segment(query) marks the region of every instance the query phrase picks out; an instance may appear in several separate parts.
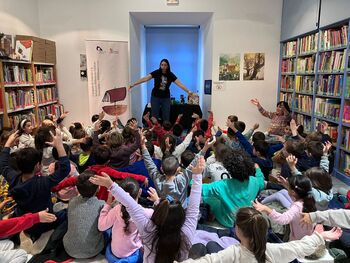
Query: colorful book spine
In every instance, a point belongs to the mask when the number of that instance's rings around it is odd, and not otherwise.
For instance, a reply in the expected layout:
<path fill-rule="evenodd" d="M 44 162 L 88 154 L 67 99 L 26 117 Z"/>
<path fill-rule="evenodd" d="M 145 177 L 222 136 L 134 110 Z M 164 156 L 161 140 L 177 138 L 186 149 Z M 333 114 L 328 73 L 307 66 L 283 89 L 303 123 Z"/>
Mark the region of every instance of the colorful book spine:
<path fill-rule="evenodd" d="M 9 118 L 10 127 L 14 129 L 18 127 L 19 122 L 23 120 L 23 119 L 27 119 L 31 120 L 32 125 L 35 126 L 36 126 L 35 115 L 34 113 L 30 111 L 30 112 L 23 114 L 10 115 Z"/>
<path fill-rule="evenodd" d="M 347 45 L 348 33 L 348 25 L 345 25 L 340 28 L 336 29 L 331 29 L 325 30 L 321 32 L 321 50 L 326 50 L 335 47 L 343 46 Z"/>
<path fill-rule="evenodd" d="M 34 91 L 32 90 L 23 90 L 17 89 L 19 90 L 14 90 L 6 91 L 5 93 L 5 97 L 7 108 L 8 111 L 12 111 L 32 106 L 34 106 Z"/>
<path fill-rule="evenodd" d="M 320 57 L 319 70 L 321 72 L 326 72 L 324 73 L 331 72 L 329 73 L 335 72 L 339 72 L 344 70 L 345 58 L 346 50 L 342 51 L 337 51 L 325 52 L 321 53 Z"/>
<path fill-rule="evenodd" d="M 296 54 L 296 49 L 297 43 L 296 41 L 293 41 L 285 43 L 282 45 L 282 56 L 285 57 L 295 56 Z"/>
<path fill-rule="evenodd" d="M 37 101 L 39 104 L 46 103 L 50 102 L 55 101 L 58 99 L 57 88 L 55 87 L 50 87 L 48 88 L 43 88 L 37 89 Z"/>
<path fill-rule="evenodd" d="M 339 121 L 340 109 L 340 100 L 334 99 L 333 99 L 316 98 L 315 105 L 315 112 L 316 116 L 322 117 L 335 121 Z"/>
<path fill-rule="evenodd" d="M 53 68 L 36 68 L 36 82 L 40 84 L 41 83 L 50 83 L 55 82 Z"/>
<path fill-rule="evenodd" d="M 45 118 L 45 116 L 51 114 L 56 116 L 60 116 L 64 111 L 64 109 L 63 105 L 59 104 L 51 104 L 53 105 L 49 105 L 42 107 L 40 107 L 38 111 L 39 119 L 39 123 L 43 123 L 42 122 Z"/>
<path fill-rule="evenodd" d="M 33 81 L 31 69 L 23 67 L 16 65 L 4 65 L 3 71 L 5 84 L 21 84 L 32 83 Z"/>
<path fill-rule="evenodd" d="M 296 114 L 296 121 L 297 125 L 303 125 L 304 129 L 304 131 L 311 131 L 311 127 L 312 121 L 311 123 L 311 118 L 302 114 Z"/>
<path fill-rule="evenodd" d="M 296 76 L 295 84 L 295 88 L 296 92 L 310 93 L 311 95 L 313 92 L 313 86 L 315 78 L 314 76 Z"/>
<path fill-rule="evenodd" d="M 292 101 L 293 95 L 292 93 L 280 93 L 280 101 L 284 101 L 288 102 L 289 105 L 292 105 Z"/>
<path fill-rule="evenodd" d="M 302 95 L 297 95 L 295 101 L 295 107 L 298 111 L 303 112 L 310 114 L 311 114 L 312 104 L 312 96 Z"/>
<path fill-rule="evenodd" d="M 294 82 L 294 76 L 282 76 L 281 81 L 281 88 L 282 90 L 286 90 L 293 91 L 294 87 L 295 80 Z"/>
<path fill-rule="evenodd" d="M 281 71 L 283 73 L 294 73 L 295 69 L 295 59 L 284 59 L 286 60 L 282 60 Z"/>
<path fill-rule="evenodd" d="M 300 38 L 298 44 L 298 50 L 300 55 L 309 53 L 316 52 L 317 51 L 318 37 L 318 33 L 316 33 L 311 35 L 310 35 Z"/>
<path fill-rule="evenodd" d="M 297 73 L 312 73 L 314 72 L 315 62 L 315 55 L 311 55 L 313 56 L 298 58 L 297 63 Z"/>
<path fill-rule="evenodd" d="M 319 78 L 317 88 L 317 94 L 321 95 L 334 96 L 341 96 L 343 84 L 343 75 L 327 75 L 329 76 L 324 75 L 320 75 Z"/>

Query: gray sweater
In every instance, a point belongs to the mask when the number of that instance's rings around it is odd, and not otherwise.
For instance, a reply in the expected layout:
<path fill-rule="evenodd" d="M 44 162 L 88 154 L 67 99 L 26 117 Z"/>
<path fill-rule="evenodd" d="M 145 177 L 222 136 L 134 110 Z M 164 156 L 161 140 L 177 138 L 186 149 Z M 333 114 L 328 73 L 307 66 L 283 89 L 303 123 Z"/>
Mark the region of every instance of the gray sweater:
<path fill-rule="evenodd" d="M 337 210 L 318 211 L 310 213 L 310 216 L 313 223 L 318 223 L 323 224 L 328 226 L 346 228 L 346 229 L 350 229 L 350 210 L 341 209 L 337 209 Z"/>
<path fill-rule="evenodd" d="M 77 196 L 70 200 L 68 207 L 68 229 L 63 239 L 64 248 L 71 257 L 78 258 L 89 258 L 97 255 L 104 249 L 104 240 L 103 233 L 98 230 L 98 220 L 100 212 L 105 202 L 97 199 L 95 196 L 90 198 L 84 198 L 81 196 Z"/>

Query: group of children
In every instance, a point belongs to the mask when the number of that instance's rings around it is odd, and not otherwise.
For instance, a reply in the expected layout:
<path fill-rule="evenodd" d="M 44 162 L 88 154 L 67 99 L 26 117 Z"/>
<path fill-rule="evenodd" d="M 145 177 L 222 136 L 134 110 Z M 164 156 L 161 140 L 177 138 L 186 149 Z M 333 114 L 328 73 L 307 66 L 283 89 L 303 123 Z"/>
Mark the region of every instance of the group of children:
<path fill-rule="evenodd" d="M 242 262 L 289 262 L 308 256 L 321 257 L 325 241 L 350 238 L 345 229 L 350 228 L 350 209 L 328 210 L 333 197 L 331 172 L 332 164 L 330 139 L 322 130 L 306 135 L 292 118 L 287 102 L 278 102 L 276 112 L 265 111 L 256 98 L 252 102 L 262 115 L 271 119 L 271 125 L 267 132 L 256 131 L 260 125 L 255 125 L 245 133 L 245 123 L 233 115 L 228 116 L 225 130 L 214 126 L 214 114 L 210 111 L 208 121 L 194 113 L 192 129 L 185 131 L 181 125 L 181 114 L 174 124 L 152 118 L 147 114 L 143 116 L 146 126 L 141 129 L 134 117 L 124 125 L 118 120 L 111 122 L 105 119 L 103 113 L 93 116 L 91 125 L 86 127 L 77 121 L 66 129 L 64 122 L 67 112 L 58 118 L 49 115 L 34 133 L 31 122 L 25 119 L 20 122 L 16 131 L 3 130 L 0 139 L 0 171 L 2 178 L 0 211 L 3 218 L 0 223 L 0 262 L 27 262 L 27 251 L 17 248 L 24 238 L 35 244 L 45 232 L 53 231 L 44 248 L 31 258 L 29 262 L 62 261 L 74 258 L 89 259 L 102 253 L 109 262 Z M 285 233 L 280 233 L 273 228 L 277 225 L 285 225 Z M 217 228 L 210 227 L 206 222 L 215 220 L 221 227 Z M 328 226 L 328 231 L 323 230 L 322 225 Z"/>

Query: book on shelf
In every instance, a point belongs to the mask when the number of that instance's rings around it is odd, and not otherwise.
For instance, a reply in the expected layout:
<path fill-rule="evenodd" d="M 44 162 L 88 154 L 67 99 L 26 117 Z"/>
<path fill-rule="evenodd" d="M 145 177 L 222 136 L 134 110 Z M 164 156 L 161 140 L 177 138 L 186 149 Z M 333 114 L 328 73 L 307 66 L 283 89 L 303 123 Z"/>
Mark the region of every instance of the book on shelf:
<path fill-rule="evenodd" d="M 282 45 L 282 56 L 285 57 L 295 56 L 296 54 L 297 41 L 292 41 L 284 43 Z"/>
<path fill-rule="evenodd" d="M 346 79 L 346 80 L 345 95 L 344 93 L 345 97 L 345 98 L 349 98 L 350 96 L 350 76 L 348 75 Z"/>
<path fill-rule="evenodd" d="M 350 105 L 346 104 L 344 106 L 343 113 L 343 117 L 342 121 L 345 123 L 350 123 Z"/>
<path fill-rule="evenodd" d="M 15 55 L 16 59 L 31 62 L 32 58 L 33 44 L 33 40 L 16 40 L 16 42 Z"/>
<path fill-rule="evenodd" d="M 15 37 L 13 35 L 9 34 L 4 34 L 2 38 L 0 40 L 0 48 L 5 51 L 5 53 L 9 58 L 13 57 L 15 48 L 14 41 Z"/>
<path fill-rule="evenodd" d="M 349 169 L 350 167 L 350 155 L 343 151 L 340 151 L 340 168 L 339 166 L 340 171 L 344 171 L 345 169 Z"/>
<path fill-rule="evenodd" d="M 343 46 L 347 44 L 348 32 L 348 25 L 344 25 L 340 28 L 334 29 L 329 29 L 321 31 L 321 38 L 320 36 L 321 42 L 321 50 L 326 50 L 335 47 Z"/>
<path fill-rule="evenodd" d="M 282 60 L 281 67 L 281 72 L 284 73 L 291 73 L 295 71 L 295 59 L 289 58 L 290 59 L 286 59 Z"/>
<path fill-rule="evenodd" d="M 326 118 L 334 121 L 338 121 L 339 120 L 340 110 L 340 100 L 336 99 L 335 99 L 316 98 L 315 105 L 315 112 L 317 116 Z"/>
<path fill-rule="evenodd" d="M 298 111 L 303 112 L 310 114 L 311 114 L 312 104 L 312 96 L 302 95 L 297 95 L 295 99 L 295 107 Z"/>
<path fill-rule="evenodd" d="M 50 68 L 37 68 L 36 66 L 36 73 L 35 71 L 36 81 L 38 83 L 50 83 L 55 81 L 54 78 L 54 72 L 52 67 Z"/>
<path fill-rule="evenodd" d="M 64 113 L 64 109 L 63 105 L 59 104 L 51 104 L 53 105 L 49 105 L 42 107 L 40 107 L 38 111 L 39 121 L 40 123 L 46 118 L 44 117 L 50 114 L 57 116 L 59 116 Z"/>
<path fill-rule="evenodd" d="M 322 72 L 336 72 L 343 71 L 345 62 L 346 50 L 342 51 L 336 51 L 324 52 L 320 54 L 319 71 Z"/>
<path fill-rule="evenodd" d="M 317 90 L 317 94 L 321 95 L 334 96 L 341 96 L 343 85 L 343 75 L 320 75 L 318 81 Z"/>
<path fill-rule="evenodd" d="M 305 36 L 299 39 L 298 44 L 298 48 L 299 54 L 303 54 L 317 51 L 318 37 L 318 33 L 316 33 L 311 35 Z"/>
<path fill-rule="evenodd" d="M 5 99 L 8 111 L 11 111 L 23 108 L 29 107 L 34 105 L 34 91 L 32 90 L 26 90 L 16 89 L 18 90 L 13 90 L 6 92 L 5 93 Z"/>
<path fill-rule="evenodd" d="M 313 92 L 313 85 L 315 78 L 314 76 L 296 76 L 295 84 L 295 88 L 296 92 L 310 93 L 311 95 Z"/>
<path fill-rule="evenodd" d="M 29 119 L 34 127 L 36 126 L 35 114 L 31 111 L 30 112 L 23 114 L 10 115 L 9 118 L 10 127 L 14 129 L 17 128 L 19 123 L 24 119 Z"/>
<path fill-rule="evenodd" d="M 306 57 L 298 58 L 297 63 L 297 73 L 302 73 L 306 72 L 308 73 L 312 73 L 314 72 L 315 60 L 315 54 L 312 55 L 308 57 Z"/>
<path fill-rule="evenodd" d="M 341 146 L 345 148 L 346 150 L 350 151 L 350 129 L 346 128 L 344 128 L 342 129 L 341 138 Z"/>
<path fill-rule="evenodd" d="M 50 88 L 45 88 L 37 89 L 37 100 L 38 104 L 46 103 L 49 102 L 54 101 L 58 99 L 58 95 L 57 88 L 55 87 L 48 87 Z"/>
<path fill-rule="evenodd" d="M 292 93 L 280 93 L 280 101 L 285 101 L 290 105 L 292 105 L 292 101 L 293 95 Z"/>
<path fill-rule="evenodd" d="M 288 90 L 293 91 L 294 87 L 294 76 L 282 76 L 281 81 L 281 89 L 286 90 Z"/>
<path fill-rule="evenodd" d="M 26 83 L 32 83 L 33 81 L 32 72 L 30 68 L 24 66 L 14 65 L 8 65 L 4 64 L 3 70 L 4 80 L 5 84 L 9 84 Z"/>
<path fill-rule="evenodd" d="M 338 126 L 334 125 L 329 125 L 327 129 L 324 131 L 324 135 L 325 134 L 329 135 L 332 140 L 332 142 L 336 142 L 337 141 L 338 133 Z M 319 127 L 323 124 L 322 123 L 321 121 L 316 121 L 316 127 Z M 320 128 L 318 128 L 319 131 Z"/>
<path fill-rule="evenodd" d="M 311 129 L 312 125 L 311 127 L 312 122 L 311 121 L 311 117 L 301 114 L 297 114 L 296 112 L 295 117 L 297 125 L 303 125 L 304 129 L 304 131 L 311 131 Z"/>

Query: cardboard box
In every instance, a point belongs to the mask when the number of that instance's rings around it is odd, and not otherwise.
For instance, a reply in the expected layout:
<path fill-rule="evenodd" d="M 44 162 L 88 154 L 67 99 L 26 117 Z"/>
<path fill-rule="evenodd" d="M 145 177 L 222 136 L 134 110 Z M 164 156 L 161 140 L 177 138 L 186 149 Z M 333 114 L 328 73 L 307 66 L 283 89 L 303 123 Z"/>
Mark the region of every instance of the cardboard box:
<path fill-rule="evenodd" d="M 38 37 L 22 35 L 16 35 L 16 39 L 19 40 L 33 40 L 33 46 L 32 61 L 37 62 L 45 62 L 45 39 L 43 39 Z"/>

